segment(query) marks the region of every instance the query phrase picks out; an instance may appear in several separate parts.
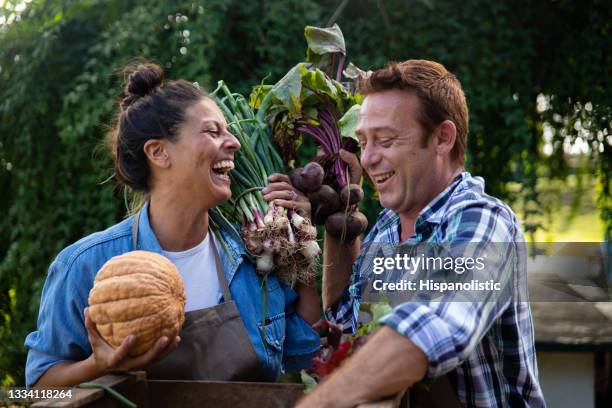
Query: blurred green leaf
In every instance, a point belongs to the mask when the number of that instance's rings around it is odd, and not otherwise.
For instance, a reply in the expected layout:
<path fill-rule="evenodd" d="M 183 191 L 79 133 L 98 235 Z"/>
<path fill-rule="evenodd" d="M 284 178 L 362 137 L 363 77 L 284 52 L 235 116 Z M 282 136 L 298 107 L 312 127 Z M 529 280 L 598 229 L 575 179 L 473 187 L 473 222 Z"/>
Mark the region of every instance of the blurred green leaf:
<path fill-rule="evenodd" d="M 350 108 L 338 122 L 340 133 L 343 137 L 347 137 L 356 140 L 354 141 L 359 141 L 357 136 L 355 132 L 358 124 L 360 105 L 356 104 Z"/>

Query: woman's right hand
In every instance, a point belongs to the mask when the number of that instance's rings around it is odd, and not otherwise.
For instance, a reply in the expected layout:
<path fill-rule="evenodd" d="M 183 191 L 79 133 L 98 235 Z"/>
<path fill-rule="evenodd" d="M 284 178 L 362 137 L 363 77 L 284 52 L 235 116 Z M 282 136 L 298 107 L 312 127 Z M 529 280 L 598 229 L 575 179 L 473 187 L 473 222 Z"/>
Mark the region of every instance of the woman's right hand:
<path fill-rule="evenodd" d="M 89 318 L 87 309 L 85 309 L 85 324 L 88 335 L 88 339 L 92 347 L 92 356 L 96 367 L 100 374 L 107 374 L 113 372 L 127 371 L 146 367 L 153 362 L 161 359 L 177 348 L 181 338 L 178 335 L 170 344 L 166 336 L 160 337 L 154 345 L 145 353 L 135 357 L 130 357 L 129 353 L 135 344 L 136 339 L 134 335 L 127 336 L 119 347 L 115 348 L 106 342 L 99 333 L 93 321 Z"/>
<path fill-rule="evenodd" d="M 262 191 L 264 200 L 269 202 L 272 201 L 277 205 L 285 208 L 294 210 L 304 217 L 310 218 L 311 214 L 311 205 L 307 197 L 300 191 L 294 188 L 288 176 L 284 174 L 274 173 L 269 176 L 268 179 L 269 184 Z"/>

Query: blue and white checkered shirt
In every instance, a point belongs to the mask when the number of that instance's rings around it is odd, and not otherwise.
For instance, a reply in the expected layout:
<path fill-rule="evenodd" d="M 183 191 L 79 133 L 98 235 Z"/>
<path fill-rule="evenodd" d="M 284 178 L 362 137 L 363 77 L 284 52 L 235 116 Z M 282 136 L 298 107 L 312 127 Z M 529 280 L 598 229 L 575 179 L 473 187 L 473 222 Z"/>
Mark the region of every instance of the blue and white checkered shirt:
<path fill-rule="evenodd" d="M 399 304 L 390 314 L 383 317 L 380 321 L 411 339 L 428 357 L 427 379 L 448 374 L 462 404 L 469 407 L 545 407 L 545 402 L 539 385 L 531 313 L 526 291 L 516 290 L 509 297 L 483 298 L 472 301 L 453 301 L 453 292 L 445 292 L 444 298 L 434 301 L 412 301 Z M 502 202 L 484 193 L 484 179 L 463 172 L 420 213 L 415 223 L 415 235 L 406 242 L 413 243 L 452 243 L 456 242 L 509 243 L 520 251 L 524 246 L 522 230 L 512 210 Z M 359 276 L 373 272 L 368 268 L 361 268 L 376 251 L 367 251 L 374 244 L 400 243 L 400 222 L 398 214 L 388 210 L 383 210 L 374 226 L 363 242 L 353 269 L 353 283 L 335 306 L 326 310 L 326 318 L 344 326 L 345 330 L 354 332 L 357 327 L 357 319 L 363 284 L 368 281 L 368 276 Z M 515 276 L 525 278 L 525 271 L 514 270 Z"/>

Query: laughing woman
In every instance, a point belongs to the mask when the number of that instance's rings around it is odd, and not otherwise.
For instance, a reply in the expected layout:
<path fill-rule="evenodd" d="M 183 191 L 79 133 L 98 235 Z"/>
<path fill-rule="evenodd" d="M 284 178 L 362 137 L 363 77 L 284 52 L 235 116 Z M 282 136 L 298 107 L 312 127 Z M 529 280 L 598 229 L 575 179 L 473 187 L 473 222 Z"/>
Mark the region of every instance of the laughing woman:
<path fill-rule="evenodd" d="M 242 243 L 224 230 L 214 232 L 209 229 L 209 211 L 231 197 L 229 172 L 233 167 L 234 154 L 240 147 L 238 140 L 229 132 L 223 115 L 213 100 L 196 86 L 184 80 L 163 83 L 161 67 L 145 63 L 126 76 L 125 97 L 121 103 L 116 127 L 112 132 L 111 144 L 117 179 L 135 191 L 146 194 L 147 202 L 138 213 L 104 231 L 92 234 L 65 248 L 51 264 L 42 296 L 37 330 L 27 336 L 25 344 L 28 349 L 25 380 L 28 386 L 71 386 L 111 372 L 145 368 L 149 378 L 197 380 L 201 379 L 274 381 L 282 369 L 293 371 L 309 366 L 311 356 L 319 347 L 318 335 L 309 327 L 319 316 L 318 299 L 314 287 L 297 286 L 295 291 L 273 277 L 268 279 L 265 327 L 261 323 L 262 286 Z M 129 337 L 116 349 L 104 341 L 85 312 L 88 296 L 98 270 L 109 258 L 137 249 L 156 252 L 166 256 L 176 265 L 184 280 L 187 298 L 185 324 L 176 339 L 160 338 L 148 352 L 137 357 L 129 357 L 134 341 Z M 268 198 L 296 197 L 293 191 L 282 191 L 288 184 L 277 181 Z M 229 250 L 220 252 L 217 232 L 227 241 Z M 292 206 L 300 206 L 299 202 L 283 201 Z"/>

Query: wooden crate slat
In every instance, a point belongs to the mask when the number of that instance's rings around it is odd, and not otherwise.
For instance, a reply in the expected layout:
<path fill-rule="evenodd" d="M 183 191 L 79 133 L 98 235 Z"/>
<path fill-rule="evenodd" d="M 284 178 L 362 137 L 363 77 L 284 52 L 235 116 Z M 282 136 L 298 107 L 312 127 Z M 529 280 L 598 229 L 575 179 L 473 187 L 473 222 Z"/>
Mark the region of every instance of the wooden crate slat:
<path fill-rule="evenodd" d="M 175 381 L 149 380 L 148 387 L 151 404 L 151 408 L 169 406 L 180 406 L 189 407 L 208 406 L 222 408 L 226 407 L 231 408 L 251 407 L 258 406 L 274 408 L 292 407 L 298 399 L 303 396 L 303 388 L 301 384 L 286 384 L 238 382 L 204 381 Z"/>

